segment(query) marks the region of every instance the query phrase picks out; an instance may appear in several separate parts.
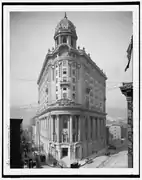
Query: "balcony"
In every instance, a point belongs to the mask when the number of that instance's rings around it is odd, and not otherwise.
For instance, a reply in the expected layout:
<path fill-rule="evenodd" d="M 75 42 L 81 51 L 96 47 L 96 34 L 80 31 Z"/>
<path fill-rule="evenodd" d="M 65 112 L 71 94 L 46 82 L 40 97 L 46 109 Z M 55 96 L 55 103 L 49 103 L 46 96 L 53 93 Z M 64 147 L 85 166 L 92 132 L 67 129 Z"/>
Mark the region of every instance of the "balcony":
<path fill-rule="evenodd" d="M 60 85 L 63 86 L 61 85 L 66 85 L 70 86 L 70 81 L 67 81 L 63 80 L 65 81 L 60 81 Z"/>

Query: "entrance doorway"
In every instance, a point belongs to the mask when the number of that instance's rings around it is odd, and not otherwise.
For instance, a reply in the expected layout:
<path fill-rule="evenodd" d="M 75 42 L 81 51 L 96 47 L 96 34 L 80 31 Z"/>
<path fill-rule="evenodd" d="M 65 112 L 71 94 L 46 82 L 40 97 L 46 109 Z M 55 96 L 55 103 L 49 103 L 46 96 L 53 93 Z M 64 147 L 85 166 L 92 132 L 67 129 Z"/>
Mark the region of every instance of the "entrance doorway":
<path fill-rule="evenodd" d="M 68 156 L 68 148 L 62 148 L 62 157 Z"/>

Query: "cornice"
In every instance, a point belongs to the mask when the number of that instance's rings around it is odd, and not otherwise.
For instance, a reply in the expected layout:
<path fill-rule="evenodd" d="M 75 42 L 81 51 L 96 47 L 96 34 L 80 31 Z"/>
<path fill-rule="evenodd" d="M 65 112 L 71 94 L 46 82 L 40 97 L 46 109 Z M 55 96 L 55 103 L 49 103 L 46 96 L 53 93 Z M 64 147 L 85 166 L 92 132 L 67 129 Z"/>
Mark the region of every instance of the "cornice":
<path fill-rule="evenodd" d="M 92 110 L 85 108 L 81 107 L 69 106 L 64 105 L 62 106 L 54 106 L 50 107 L 42 112 L 36 115 L 36 117 L 38 117 L 45 114 L 46 113 L 53 111 L 63 110 L 67 111 L 65 110 L 72 111 L 73 110 L 82 112 L 86 112 L 93 113 L 105 116 L 108 114 L 101 112 L 100 112 L 96 110 Z"/>

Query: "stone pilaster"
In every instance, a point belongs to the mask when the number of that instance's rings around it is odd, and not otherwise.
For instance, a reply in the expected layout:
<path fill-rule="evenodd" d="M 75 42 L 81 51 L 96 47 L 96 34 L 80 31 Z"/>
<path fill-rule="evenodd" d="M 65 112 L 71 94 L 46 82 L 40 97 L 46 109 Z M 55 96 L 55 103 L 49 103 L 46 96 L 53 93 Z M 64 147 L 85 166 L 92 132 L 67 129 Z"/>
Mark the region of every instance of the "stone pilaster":
<path fill-rule="evenodd" d="M 53 141 L 53 116 L 51 116 L 51 141 Z"/>
<path fill-rule="evenodd" d="M 61 36 L 59 36 L 59 44 L 61 44 Z"/>
<path fill-rule="evenodd" d="M 60 142 L 60 136 L 59 131 L 60 133 L 60 128 L 59 115 L 56 116 L 57 120 L 57 142 Z"/>
<path fill-rule="evenodd" d="M 78 132 L 78 141 L 81 141 L 81 119 L 80 114 L 78 117 L 79 121 Z"/>
<path fill-rule="evenodd" d="M 101 119 L 97 118 L 97 140 L 100 140 L 100 120 Z"/>
<path fill-rule="evenodd" d="M 127 101 L 128 117 L 128 168 L 133 168 L 133 84 L 131 83 L 123 83 L 123 85 L 124 86 L 120 87 L 122 94 L 124 94 L 126 97 Z"/>

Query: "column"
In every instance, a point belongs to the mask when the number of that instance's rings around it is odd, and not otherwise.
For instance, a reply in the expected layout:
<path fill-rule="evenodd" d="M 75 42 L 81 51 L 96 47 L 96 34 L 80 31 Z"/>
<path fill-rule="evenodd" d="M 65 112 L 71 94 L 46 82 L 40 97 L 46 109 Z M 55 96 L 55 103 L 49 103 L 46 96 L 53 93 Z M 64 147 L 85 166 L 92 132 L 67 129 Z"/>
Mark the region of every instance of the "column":
<path fill-rule="evenodd" d="M 78 134 L 78 141 L 81 141 L 81 119 L 79 114 L 78 118 L 79 120 L 78 132 L 79 136 Z"/>
<path fill-rule="evenodd" d="M 61 44 L 61 36 L 57 37 L 59 38 L 59 44 Z"/>
<path fill-rule="evenodd" d="M 70 115 L 70 143 L 72 143 L 72 115 Z"/>
<path fill-rule="evenodd" d="M 70 142 L 70 114 L 68 117 L 68 142 Z"/>
<path fill-rule="evenodd" d="M 69 35 L 67 39 L 68 39 L 68 44 L 71 45 L 71 37 Z"/>
<path fill-rule="evenodd" d="M 125 96 L 127 100 L 127 104 L 128 116 L 127 114 L 128 122 L 128 135 L 127 133 L 128 137 L 128 168 L 133 168 L 133 83 L 131 82 L 127 83 L 123 83 L 123 85 L 124 86 L 120 87 L 120 89 L 123 95 L 125 95 Z"/>
<path fill-rule="evenodd" d="M 60 136 L 59 131 L 60 133 L 60 128 L 59 115 L 56 116 L 57 120 L 57 135 L 56 133 L 57 137 L 57 142 L 60 142 Z"/>
<path fill-rule="evenodd" d="M 97 140 L 100 140 L 100 120 L 97 116 Z"/>
<path fill-rule="evenodd" d="M 51 116 L 51 122 L 50 120 L 51 125 L 50 123 L 51 130 L 50 133 L 51 137 L 51 141 L 53 141 L 53 116 Z"/>

